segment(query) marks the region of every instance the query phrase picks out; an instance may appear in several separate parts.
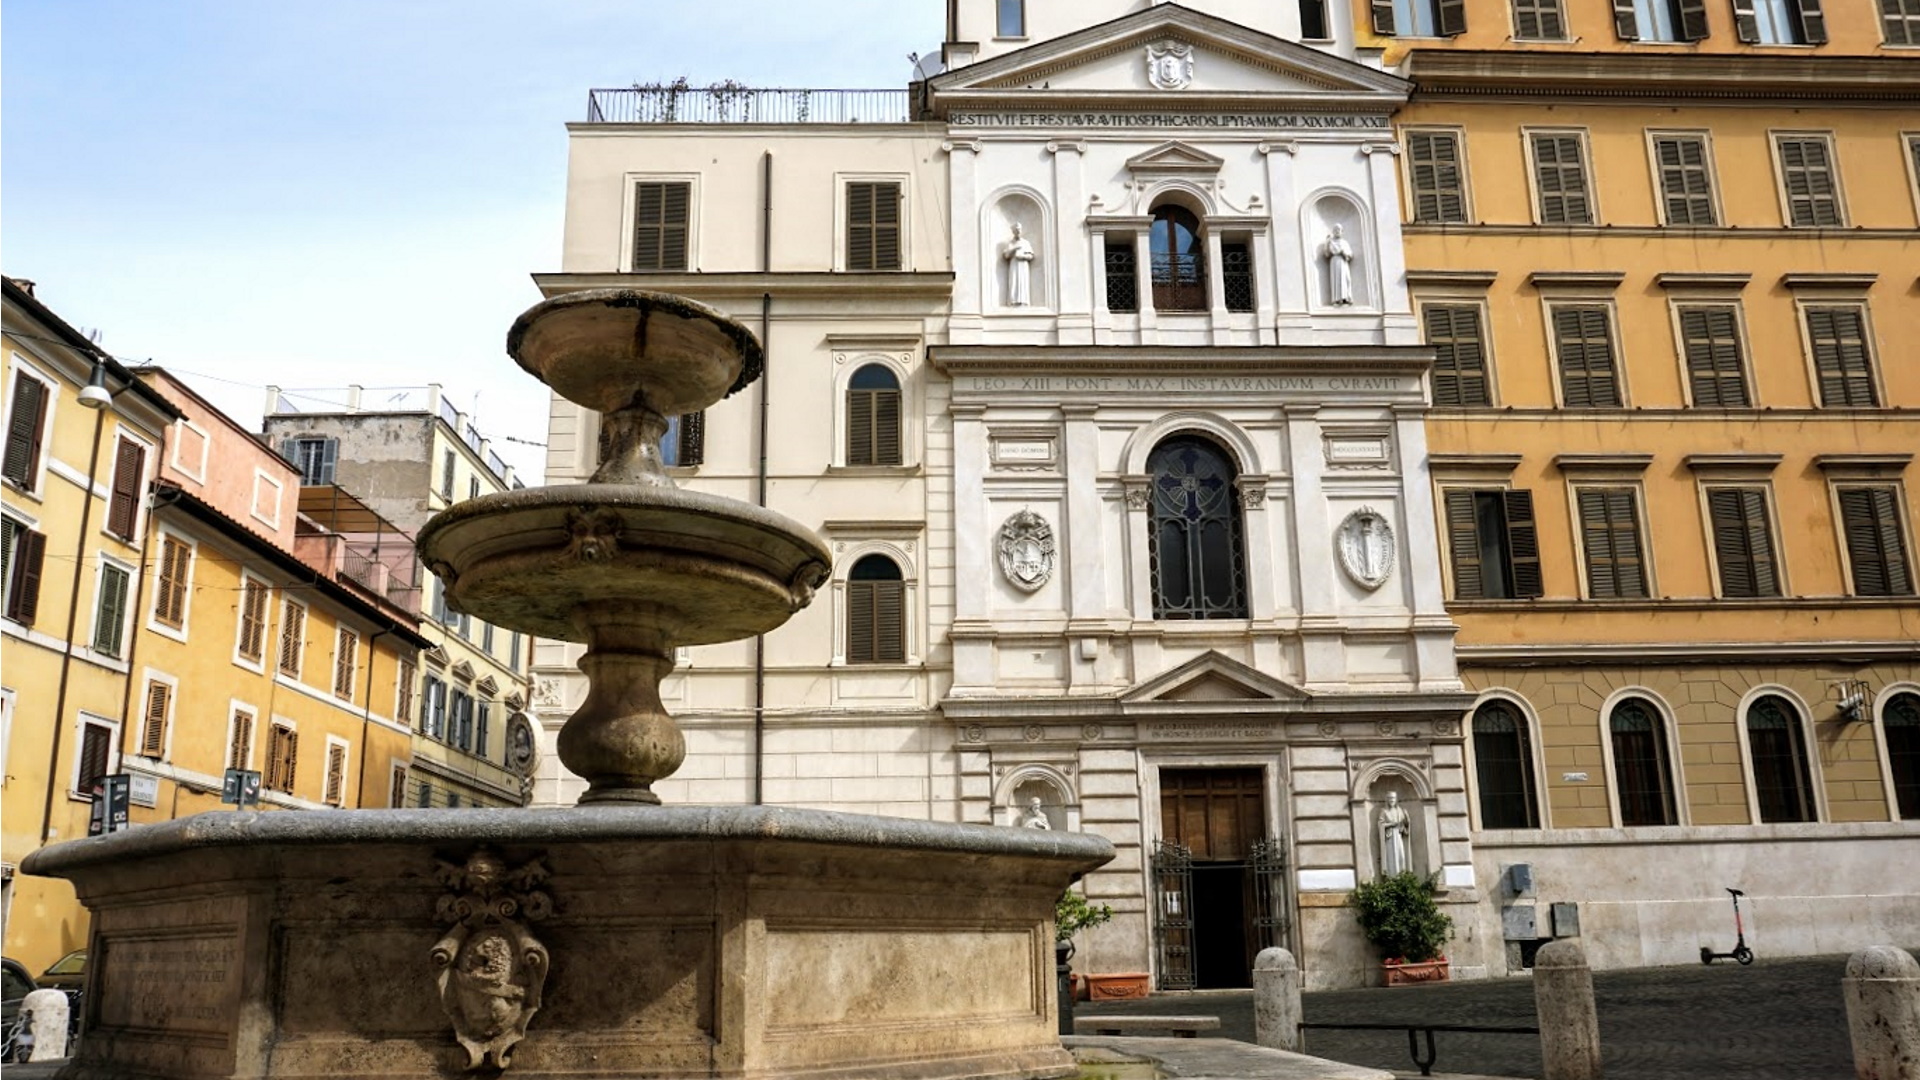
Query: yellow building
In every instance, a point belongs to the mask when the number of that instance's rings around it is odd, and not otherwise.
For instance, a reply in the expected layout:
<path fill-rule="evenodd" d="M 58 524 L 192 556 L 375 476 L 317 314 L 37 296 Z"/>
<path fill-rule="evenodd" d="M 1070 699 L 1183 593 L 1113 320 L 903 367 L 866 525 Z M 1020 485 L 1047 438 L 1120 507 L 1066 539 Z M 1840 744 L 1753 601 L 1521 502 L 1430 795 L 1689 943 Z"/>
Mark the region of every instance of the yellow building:
<path fill-rule="evenodd" d="M 97 728 L 116 729 L 126 709 L 132 641 L 128 601 L 151 527 L 143 496 L 159 465 L 165 428 L 180 410 L 140 382 L 35 297 L 32 283 L 8 278 L 3 284 L 6 444 L 0 494 L 0 581 L 4 581 L 4 619 L 0 619 L 0 806 L 5 954 L 36 970 L 86 942 L 86 918 L 67 883 L 14 876 L 18 861 L 44 843 L 86 835 L 91 807 L 88 734 Z"/>
<path fill-rule="evenodd" d="M 1920 628 L 1909 474 L 1920 427 L 1920 373 L 1909 360 L 1920 326 L 1915 277 L 1920 247 L 1920 3 L 1821 5 L 1814 0 L 1618 0 L 1612 6 L 1549 0 L 1467 5 L 1439 0 L 1355 3 L 1355 33 L 1416 83 L 1398 126 L 1408 283 L 1435 362 L 1429 435 L 1442 558 L 1463 680 L 1481 696 L 1471 717 L 1468 780 L 1485 933 L 1516 970 L 1550 929 L 1549 903 L 1578 903 L 1580 931 L 1596 967 L 1677 963 L 1731 943 L 1725 887 L 1749 892 L 1762 953 L 1832 952 L 1912 932 L 1920 881 L 1888 870 L 1912 861 L 1920 803 Z M 1516 890 L 1512 865 L 1530 866 L 1534 890 Z"/>

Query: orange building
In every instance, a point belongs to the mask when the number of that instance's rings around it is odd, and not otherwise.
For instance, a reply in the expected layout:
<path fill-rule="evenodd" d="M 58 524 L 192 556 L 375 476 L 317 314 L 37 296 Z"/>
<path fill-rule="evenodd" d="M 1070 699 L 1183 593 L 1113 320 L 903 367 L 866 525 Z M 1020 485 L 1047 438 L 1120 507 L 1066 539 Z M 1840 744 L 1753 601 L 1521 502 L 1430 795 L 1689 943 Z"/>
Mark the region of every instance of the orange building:
<path fill-rule="evenodd" d="M 1552 934 L 1549 904 L 1578 904 L 1578 930 L 1596 967 L 1678 963 L 1731 943 L 1726 886 L 1752 895 L 1755 946 L 1764 954 L 1835 952 L 1912 933 L 1920 881 L 1889 869 L 1912 861 L 1920 814 L 1920 600 L 1916 600 L 1912 458 L 1920 433 L 1920 372 L 1910 360 L 1920 332 L 1920 53 L 1920 1 L 1821 6 L 1818 0 L 1618 0 L 1610 6 L 1559 0 L 1380 0 L 1353 6 L 1356 33 L 1417 86 L 1398 117 L 1407 275 L 1425 337 L 1436 349 L 1429 437 L 1447 591 L 1463 678 L 1481 697 L 1471 718 L 1468 779 L 1484 934 L 1514 971 Z"/>

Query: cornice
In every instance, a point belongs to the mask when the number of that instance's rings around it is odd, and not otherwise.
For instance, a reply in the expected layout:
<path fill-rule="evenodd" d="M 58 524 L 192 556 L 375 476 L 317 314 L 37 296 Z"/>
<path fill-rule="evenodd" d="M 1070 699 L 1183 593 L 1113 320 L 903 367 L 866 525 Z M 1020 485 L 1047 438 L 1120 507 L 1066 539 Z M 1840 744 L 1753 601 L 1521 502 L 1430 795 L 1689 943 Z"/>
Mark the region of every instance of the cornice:
<path fill-rule="evenodd" d="M 1092 369 L 1155 370 L 1257 370 L 1263 373 L 1306 371 L 1322 375 L 1363 365 L 1363 370 L 1413 374 L 1423 372 L 1431 363 L 1433 352 L 1430 346 L 1337 345 L 1303 346 L 1199 346 L 1175 347 L 1114 345 L 932 345 L 927 358 L 934 368 L 954 374 L 1003 370 L 1032 371 L 1040 367 L 1077 371 Z"/>
<path fill-rule="evenodd" d="M 953 272 L 849 272 L 811 271 L 692 273 L 630 273 L 626 272 L 536 273 L 532 277 L 545 298 L 587 289 L 618 288 L 664 291 L 693 296 L 774 294 L 778 295 L 877 296 L 945 298 L 951 295 L 954 278 Z"/>
<path fill-rule="evenodd" d="M 1656 275 L 1656 283 L 1662 288 L 1668 290 L 1695 290 L 1738 291 L 1744 289 L 1753 276 L 1750 272 L 1664 272 Z"/>
<path fill-rule="evenodd" d="M 1920 229 L 1847 227 L 1820 228 L 1758 227 L 1689 227 L 1646 225 L 1539 225 L 1524 223 L 1486 223 L 1420 224 L 1410 223 L 1402 226 L 1403 236 L 1499 236 L 1553 238 L 1663 238 L 1678 242 L 1692 243 L 1705 239 L 1719 240 L 1726 239 L 1831 241 L 1890 240 L 1905 243 L 1920 242 Z"/>
<path fill-rule="evenodd" d="M 1432 269 L 1409 269 L 1406 273 L 1406 282 L 1409 287 L 1417 288 L 1454 287 L 1488 289 L 1498 277 L 1498 270 Z"/>
<path fill-rule="evenodd" d="M 1456 645 L 1454 654 L 1462 667 L 1495 665 L 1512 666 L 1649 664 L 1656 663 L 1713 666 L 1760 661 L 1864 662 L 1920 659 L 1920 642 L 1889 640 L 1885 641 L 1786 642 L 1700 642 Z M 1865 605 L 1854 602 L 1843 604 L 1829 600 L 1797 602 L 1774 599 L 1759 603 L 1725 601 L 1644 603 L 1620 606 L 1631 610 L 1697 608 L 1749 608 L 1766 610 L 1817 608 L 1832 610 Z M 1518 615 L 1517 607 L 1535 611 L 1537 602 L 1499 602 L 1499 609 Z M 1553 605 L 1553 610 L 1577 609 L 1591 611 L 1598 605 L 1589 601 Z M 1493 611 L 1494 607 L 1476 607 L 1475 611 Z"/>
<path fill-rule="evenodd" d="M 1753 105 L 1784 101 L 1853 101 L 1879 107 L 1920 100 L 1920 67 L 1906 57 L 1881 57 L 1538 52 L 1514 50 L 1414 50 L 1405 69 L 1415 84 L 1412 102 L 1468 98 L 1583 99 L 1654 99 L 1719 100 Z"/>

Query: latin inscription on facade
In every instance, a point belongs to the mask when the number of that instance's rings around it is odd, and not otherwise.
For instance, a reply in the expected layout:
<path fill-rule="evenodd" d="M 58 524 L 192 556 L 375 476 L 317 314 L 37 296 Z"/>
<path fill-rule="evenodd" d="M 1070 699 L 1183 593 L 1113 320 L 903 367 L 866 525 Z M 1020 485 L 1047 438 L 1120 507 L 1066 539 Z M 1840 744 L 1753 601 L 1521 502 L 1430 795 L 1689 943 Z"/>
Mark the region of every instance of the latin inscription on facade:
<path fill-rule="evenodd" d="M 1274 130 L 1383 130 L 1389 128 L 1389 117 L 1384 114 L 1242 114 L 1111 112 L 1020 112 L 1016 113 L 951 113 L 948 118 L 951 127 L 1135 128 L 1184 128 Z"/>
<path fill-rule="evenodd" d="M 1231 722 L 1215 724 L 1189 721 L 1161 721 L 1142 724 L 1138 730 L 1141 741 L 1240 741 L 1265 740 L 1275 738 L 1280 730 L 1277 722 Z"/>
<path fill-rule="evenodd" d="M 1417 382 L 1411 378 L 1388 376 L 1237 376 L 1213 375 L 979 375 L 963 377 L 957 381 L 961 392 L 986 393 L 1071 393 L 1164 395 L 1169 393 L 1242 394 L 1275 393 L 1360 393 L 1389 394 L 1418 390 Z"/>
<path fill-rule="evenodd" d="M 229 1006 L 229 981 L 238 951 L 231 936 L 147 938 L 109 938 L 105 944 L 111 959 L 113 978 L 103 986 L 102 1025 L 146 1029 L 223 1031 Z"/>

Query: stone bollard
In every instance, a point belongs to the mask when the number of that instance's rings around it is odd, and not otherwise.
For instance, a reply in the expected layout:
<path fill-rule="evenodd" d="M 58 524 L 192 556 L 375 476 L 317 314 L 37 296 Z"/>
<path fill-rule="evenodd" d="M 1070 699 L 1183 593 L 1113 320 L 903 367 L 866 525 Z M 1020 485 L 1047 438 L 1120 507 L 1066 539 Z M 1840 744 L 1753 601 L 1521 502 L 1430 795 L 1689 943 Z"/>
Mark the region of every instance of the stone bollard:
<path fill-rule="evenodd" d="M 1920 965 L 1911 954 L 1889 944 L 1865 948 L 1851 955 L 1842 981 L 1857 1077 L 1861 1080 L 1920 1080 Z"/>
<path fill-rule="evenodd" d="M 1255 1035 L 1257 1044 L 1264 1047 L 1297 1052 L 1299 1048 L 1299 1025 L 1303 1019 L 1300 972 L 1289 950 L 1275 947 L 1262 950 L 1257 956 L 1253 970 Z"/>
<path fill-rule="evenodd" d="M 41 989 L 29 993 L 22 1002 L 21 1010 L 31 1015 L 28 1029 L 34 1041 L 29 1062 L 38 1062 L 62 1059 L 68 1056 L 67 1042 L 69 1011 L 69 1000 L 64 992 L 54 989 Z"/>
<path fill-rule="evenodd" d="M 1591 972 L 1581 947 L 1570 939 L 1552 942 L 1539 949 L 1533 969 L 1538 1024 L 1540 1028 L 1546 1080 L 1601 1080 L 1602 1072 L 1597 1014 Z"/>

